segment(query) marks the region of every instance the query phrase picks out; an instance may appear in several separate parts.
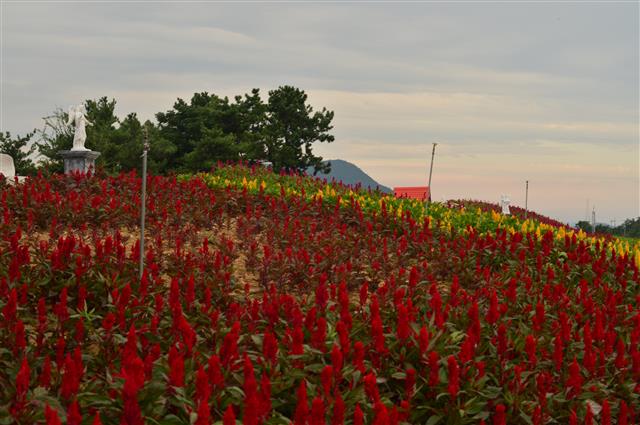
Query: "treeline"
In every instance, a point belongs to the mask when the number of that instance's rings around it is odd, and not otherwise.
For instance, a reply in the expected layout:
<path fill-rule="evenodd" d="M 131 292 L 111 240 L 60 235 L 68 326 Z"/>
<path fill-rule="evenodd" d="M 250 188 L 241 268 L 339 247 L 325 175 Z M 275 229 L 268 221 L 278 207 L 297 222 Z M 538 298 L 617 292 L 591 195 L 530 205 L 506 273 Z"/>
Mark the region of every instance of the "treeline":
<path fill-rule="evenodd" d="M 620 236 L 634 238 L 640 238 L 640 217 L 632 219 L 628 219 L 618 226 L 610 226 L 606 224 L 596 223 L 596 227 L 595 232 L 599 234 L 608 234 L 616 236 Z M 592 224 L 586 221 L 579 221 L 575 226 L 589 233 L 593 231 Z"/>
<path fill-rule="evenodd" d="M 116 100 L 105 97 L 85 102 L 88 120 L 93 123 L 86 128 L 87 136 L 85 147 L 102 153 L 95 165 L 110 174 L 140 168 L 145 128 L 149 139 L 148 169 L 157 174 L 172 172 L 195 172 L 208 170 L 219 161 L 270 161 L 276 170 L 303 171 L 311 167 L 317 172 L 329 172 L 329 164 L 322 162 L 323 158 L 312 153 L 312 145 L 318 142 L 334 142 L 334 136 L 330 134 L 334 113 L 324 108 L 317 112 L 308 104 L 306 92 L 291 86 L 282 86 L 269 92 L 267 101 L 263 100 L 258 89 L 253 89 L 250 94 L 235 96 L 233 100 L 204 92 L 194 94 L 188 103 L 178 98 L 170 111 L 155 113 L 155 121 L 141 122 L 134 112 L 121 119 L 115 115 Z M 70 149 L 73 143 L 74 127 L 66 125 L 68 117 L 67 111 L 59 109 L 44 119 L 44 128 L 22 136 L 12 137 L 10 133 L 0 134 L 0 152 L 13 156 L 17 175 L 33 175 L 39 168 L 46 172 L 63 172 L 63 163 L 58 151 Z"/>

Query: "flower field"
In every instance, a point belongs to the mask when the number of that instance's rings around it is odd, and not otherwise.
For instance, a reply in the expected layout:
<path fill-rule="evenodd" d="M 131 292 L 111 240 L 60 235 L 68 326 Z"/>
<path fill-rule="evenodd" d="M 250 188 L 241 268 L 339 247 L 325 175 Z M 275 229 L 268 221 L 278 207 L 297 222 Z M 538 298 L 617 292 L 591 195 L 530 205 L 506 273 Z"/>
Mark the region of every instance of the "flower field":
<path fill-rule="evenodd" d="M 453 208 L 388 197 L 306 177 L 273 174 L 261 168 L 226 166 L 204 175 L 148 178 L 145 274 L 138 279 L 140 180 L 135 175 L 34 177 L 16 185 L 0 184 L 0 424 L 295 424 L 299 425 L 344 424 L 640 424 L 640 249 L 624 241 L 596 239 L 563 226 L 501 215 L 473 207 Z"/>

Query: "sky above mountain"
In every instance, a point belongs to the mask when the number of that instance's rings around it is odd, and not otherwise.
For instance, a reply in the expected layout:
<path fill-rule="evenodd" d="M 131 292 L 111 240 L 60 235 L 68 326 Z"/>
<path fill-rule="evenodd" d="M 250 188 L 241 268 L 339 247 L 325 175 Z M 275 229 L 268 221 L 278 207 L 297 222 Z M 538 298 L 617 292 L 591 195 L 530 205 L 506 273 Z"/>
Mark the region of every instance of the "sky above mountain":
<path fill-rule="evenodd" d="M 433 177 L 433 199 L 468 198 L 497 201 L 502 194 L 510 195 L 513 204 L 524 205 L 525 181 L 529 179 L 529 206 L 536 211 L 571 223 L 585 218 L 587 205 L 596 208 L 598 222 L 640 216 L 639 181 L 639 4 L 635 2 L 484 2 L 480 3 L 350 2 L 207 3 L 203 2 L 4 2 L 0 5 L 2 58 L 0 130 L 20 134 L 42 126 L 42 119 L 56 108 L 103 96 L 117 98 L 119 116 L 136 111 L 143 120 L 170 108 L 177 97 L 188 99 L 196 90 L 231 96 L 259 87 L 266 99 L 268 90 L 289 83 L 305 90 L 313 107 L 333 109 L 335 143 L 314 147 L 325 158 L 340 158 L 353 162 L 382 184 L 389 186 L 426 185 L 432 142 L 438 142 Z"/>

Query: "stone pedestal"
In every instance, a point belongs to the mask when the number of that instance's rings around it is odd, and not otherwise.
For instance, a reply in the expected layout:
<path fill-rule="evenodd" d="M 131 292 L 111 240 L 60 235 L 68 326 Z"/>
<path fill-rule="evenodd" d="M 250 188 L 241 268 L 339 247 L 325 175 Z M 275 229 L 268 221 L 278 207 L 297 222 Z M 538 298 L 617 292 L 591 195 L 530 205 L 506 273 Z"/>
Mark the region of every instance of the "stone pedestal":
<path fill-rule="evenodd" d="M 100 154 L 100 152 L 87 150 L 86 151 L 74 150 L 59 151 L 64 160 L 64 170 L 65 174 L 71 174 L 76 172 L 85 173 L 95 170 L 95 160 Z"/>

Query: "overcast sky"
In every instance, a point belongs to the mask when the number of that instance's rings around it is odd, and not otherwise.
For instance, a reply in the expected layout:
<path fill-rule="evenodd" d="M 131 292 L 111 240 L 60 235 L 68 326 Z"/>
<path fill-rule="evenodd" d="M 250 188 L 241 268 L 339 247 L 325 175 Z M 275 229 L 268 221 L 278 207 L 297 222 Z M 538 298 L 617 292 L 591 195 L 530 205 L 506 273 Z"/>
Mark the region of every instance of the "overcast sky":
<path fill-rule="evenodd" d="M 308 2 L 272 3 L 136 3 L 10 2 L 2 1 L 1 130 L 22 134 L 42 125 L 42 117 L 61 107 L 104 96 L 116 98 L 119 117 L 136 111 L 143 120 L 170 108 L 178 96 L 188 100 L 196 90 L 231 96 L 259 87 L 266 99 L 268 90 L 287 84 L 305 89 L 314 108 L 334 110 L 334 143 L 313 148 L 326 159 L 341 158 L 355 163 L 385 186 L 426 185 L 432 142 L 438 142 L 432 182 L 434 199 L 471 198 L 497 202 L 502 194 L 509 194 L 514 204 L 524 205 L 525 179 L 530 181 L 529 208 L 570 223 L 585 218 L 587 203 L 595 208 L 600 222 L 640 216 L 639 181 L 639 2 L 615 3 L 494 3 L 330 3 Z"/>

